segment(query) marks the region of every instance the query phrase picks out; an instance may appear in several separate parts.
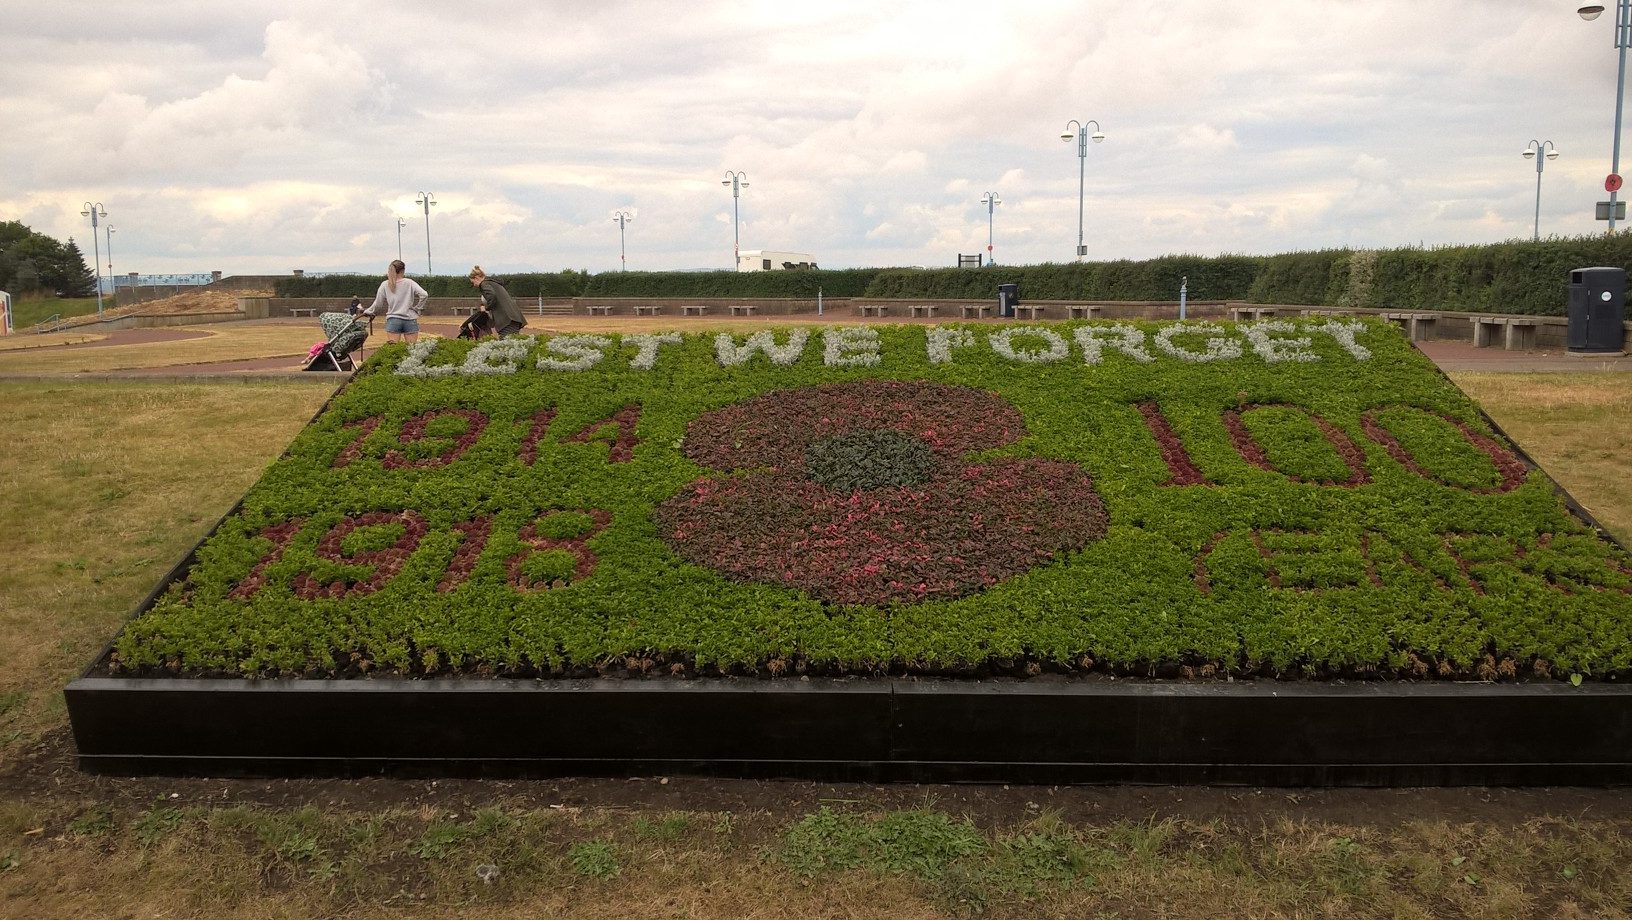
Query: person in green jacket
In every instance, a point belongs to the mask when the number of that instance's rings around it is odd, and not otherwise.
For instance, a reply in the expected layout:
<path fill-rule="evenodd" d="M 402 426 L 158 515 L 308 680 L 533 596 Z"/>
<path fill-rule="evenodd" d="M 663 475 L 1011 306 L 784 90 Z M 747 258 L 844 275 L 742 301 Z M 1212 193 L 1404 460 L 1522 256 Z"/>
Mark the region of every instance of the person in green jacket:
<path fill-rule="evenodd" d="M 512 296 L 498 281 L 487 277 L 480 265 L 473 267 L 469 275 L 470 282 L 480 290 L 483 307 L 492 317 L 492 327 L 502 339 L 515 334 L 526 326 L 526 321 Z"/>

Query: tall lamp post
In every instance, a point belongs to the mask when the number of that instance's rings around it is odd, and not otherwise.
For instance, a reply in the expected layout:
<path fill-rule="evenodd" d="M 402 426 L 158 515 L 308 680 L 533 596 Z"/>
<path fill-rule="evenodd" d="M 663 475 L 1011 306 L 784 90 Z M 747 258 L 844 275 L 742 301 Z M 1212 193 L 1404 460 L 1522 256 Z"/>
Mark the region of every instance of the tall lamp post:
<path fill-rule="evenodd" d="M 100 203 L 85 202 L 82 207 L 82 216 L 89 216 L 91 221 L 93 241 L 93 251 L 96 251 L 93 263 L 96 269 L 96 285 L 97 309 L 99 316 L 103 311 L 103 304 L 100 280 L 100 263 L 99 244 L 99 237 L 97 232 L 99 225 L 99 219 L 108 216 L 104 206 Z"/>
<path fill-rule="evenodd" d="M 426 233 L 427 261 L 427 276 L 432 275 L 429 223 L 429 208 L 437 204 L 432 192 L 420 191 L 415 203 L 421 204 L 423 208 Z"/>
<path fill-rule="evenodd" d="M 988 205 L 988 244 L 987 248 L 988 264 L 995 264 L 993 253 L 993 211 L 995 206 L 1002 203 L 997 193 L 988 191 L 980 201 Z"/>
<path fill-rule="evenodd" d="M 625 232 L 625 225 L 634 219 L 635 215 L 627 210 L 616 210 L 611 219 L 617 222 L 620 230 L 620 271 L 626 271 Z"/>
<path fill-rule="evenodd" d="M 1617 16 L 1615 42 L 1619 57 L 1611 174 L 1616 176 L 1620 174 L 1619 162 L 1622 112 L 1626 67 L 1627 48 L 1632 42 L 1632 0 L 1617 0 Z M 1602 5 L 1592 4 L 1578 8 L 1578 14 L 1586 21 L 1595 20 L 1606 8 Z M 1618 189 L 1610 191 L 1608 233 L 1614 233 Z"/>
<path fill-rule="evenodd" d="M 406 224 L 406 220 L 398 216 L 396 219 L 398 250 L 398 261 L 402 261 L 402 231 Z"/>
<path fill-rule="evenodd" d="M 108 261 L 110 290 L 110 294 L 114 296 L 116 305 L 117 286 L 112 257 L 111 234 L 116 230 L 110 225 L 106 225 L 104 230 L 108 251 Z"/>
<path fill-rule="evenodd" d="M 745 172 L 735 171 L 727 171 L 726 178 L 722 181 L 722 185 L 728 185 L 732 188 L 733 202 L 734 254 L 732 271 L 738 270 L 740 255 L 740 230 L 738 218 L 738 202 L 740 198 L 740 190 L 749 186 Z"/>
<path fill-rule="evenodd" d="M 1068 141 L 1074 139 L 1078 140 L 1079 173 L 1079 231 L 1076 255 L 1079 260 L 1086 255 L 1083 232 L 1083 206 L 1085 182 L 1085 165 L 1087 153 L 1087 143 L 1090 138 L 1096 143 L 1102 143 L 1105 138 L 1097 121 L 1093 119 L 1083 123 L 1073 119 L 1068 122 L 1065 130 L 1061 135 L 1061 140 Z M 1089 135 L 1086 128 L 1089 124 L 1093 125 L 1093 133 Z"/>
<path fill-rule="evenodd" d="M 1555 159 L 1560 155 L 1552 141 L 1539 141 L 1532 139 L 1521 155 L 1527 159 L 1535 158 L 1536 164 L 1536 194 L 1535 221 L 1533 235 L 1533 240 L 1539 240 L 1539 209 L 1541 190 L 1541 183 L 1544 161 Z"/>

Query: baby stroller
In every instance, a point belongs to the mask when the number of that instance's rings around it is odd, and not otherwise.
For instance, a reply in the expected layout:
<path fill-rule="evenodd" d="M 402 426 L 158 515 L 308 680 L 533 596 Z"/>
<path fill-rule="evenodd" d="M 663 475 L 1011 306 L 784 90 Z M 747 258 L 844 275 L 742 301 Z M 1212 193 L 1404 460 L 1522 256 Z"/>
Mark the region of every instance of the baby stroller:
<path fill-rule="evenodd" d="M 494 334 L 491 315 L 484 310 L 479 310 L 466 319 L 461 325 L 458 333 L 457 338 L 479 341 L 488 336 Z"/>
<path fill-rule="evenodd" d="M 360 349 L 368 337 L 369 329 L 363 322 L 363 314 L 354 316 L 339 312 L 323 312 L 317 317 L 327 340 L 312 347 L 303 371 L 352 371 L 356 367 L 350 355 Z"/>

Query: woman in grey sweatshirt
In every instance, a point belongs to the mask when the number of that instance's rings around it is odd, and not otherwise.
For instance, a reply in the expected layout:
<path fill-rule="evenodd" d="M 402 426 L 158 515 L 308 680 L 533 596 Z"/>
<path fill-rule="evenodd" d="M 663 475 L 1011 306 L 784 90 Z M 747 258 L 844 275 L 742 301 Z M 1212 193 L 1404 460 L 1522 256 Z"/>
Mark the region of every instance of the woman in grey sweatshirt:
<path fill-rule="evenodd" d="M 428 300 L 428 293 L 416 282 L 405 277 L 405 264 L 399 259 L 388 265 L 387 278 L 380 286 L 373 304 L 362 312 L 372 318 L 383 305 L 386 309 L 386 332 L 393 336 L 393 342 L 416 342 L 419 329 L 419 316 Z"/>

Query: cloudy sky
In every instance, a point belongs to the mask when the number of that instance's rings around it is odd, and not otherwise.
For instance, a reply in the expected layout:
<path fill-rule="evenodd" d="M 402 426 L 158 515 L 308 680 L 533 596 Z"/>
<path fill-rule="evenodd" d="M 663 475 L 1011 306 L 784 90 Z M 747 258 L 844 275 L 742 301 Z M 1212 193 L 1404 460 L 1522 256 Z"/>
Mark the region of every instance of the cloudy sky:
<path fill-rule="evenodd" d="M 740 203 L 741 248 L 810 252 L 823 267 L 946 265 L 987 245 L 986 191 L 996 191 L 995 254 L 1001 264 L 1070 260 L 1077 240 L 1079 157 L 1059 136 L 1070 119 L 1097 120 L 1107 138 L 1086 157 L 1086 244 L 1091 259 L 1493 241 L 1531 235 L 1537 173 L 1519 154 L 1530 139 L 1552 140 L 1563 155 L 1546 165 L 1541 194 L 1541 233 L 1575 235 L 1602 230 L 1591 214 L 1609 168 L 1616 72 L 1612 14 L 1584 23 L 1573 0 L 1181 0 L 757 2 L 610 0 L 218 3 L 214 0 L 0 0 L 0 218 L 89 244 L 83 201 L 105 204 L 117 272 L 379 271 L 399 250 L 415 274 L 426 270 L 426 223 L 415 193 L 431 191 L 430 263 L 438 273 L 618 268 L 617 208 L 636 213 L 626 232 L 630 270 L 729 268 L 733 242 L 728 169 L 748 175 Z"/>

